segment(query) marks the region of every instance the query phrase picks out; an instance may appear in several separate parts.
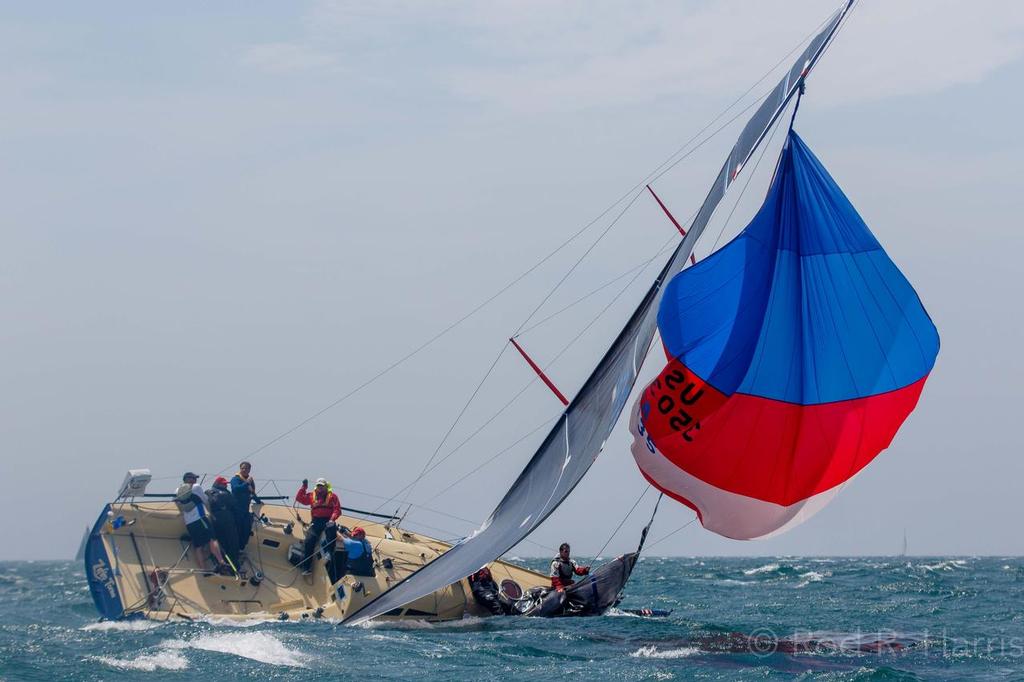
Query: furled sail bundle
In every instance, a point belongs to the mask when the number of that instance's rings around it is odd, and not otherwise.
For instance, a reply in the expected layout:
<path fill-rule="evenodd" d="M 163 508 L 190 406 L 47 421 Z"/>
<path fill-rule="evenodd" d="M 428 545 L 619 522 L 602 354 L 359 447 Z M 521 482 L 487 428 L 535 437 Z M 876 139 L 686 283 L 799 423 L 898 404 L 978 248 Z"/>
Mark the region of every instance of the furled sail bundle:
<path fill-rule="evenodd" d="M 939 336 L 912 286 L 895 266 L 827 171 L 795 133 L 790 132 L 768 195 L 754 219 L 731 243 L 672 279 L 659 306 L 658 325 L 669 361 L 663 371 L 640 395 L 632 412 L 633 454 L 644 476 L 664 493 L 693 508 L 706 528 L 734 540 L 772 536 L 807 519 L 888 445 L 915 406 L 938 353 Z"/>

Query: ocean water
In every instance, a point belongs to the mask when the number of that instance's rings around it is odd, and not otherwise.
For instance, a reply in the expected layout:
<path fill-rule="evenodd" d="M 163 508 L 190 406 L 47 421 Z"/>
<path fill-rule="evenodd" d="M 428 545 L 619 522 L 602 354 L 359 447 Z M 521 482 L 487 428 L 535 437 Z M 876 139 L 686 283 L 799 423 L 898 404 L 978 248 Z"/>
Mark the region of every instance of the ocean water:
<path fill-rule="evenodd" d="M 566 674 L 572 680 L 799 679 L 807 680 L 1024 679 L 1024 558 L 643 558 L 636 568 L 621 608 L 672 609 L 668 618 L 639 618 L 619 612 L 589 619 L 471 619 L 450 624 L 409 623 L 350 628 L 327 622 L 275 623 L 242 626 L 222 623 L 154 624 L 143 621 L 98 623 L 79 563 L 70 562 L 0 562 L 0 680 L 190 680 L 204 675 L 217 680 L 308 680 L 352 679 L 439 680 L 550 680 Z M 526 564 L 540 569 L 545 560 L 526 560 Z"/>

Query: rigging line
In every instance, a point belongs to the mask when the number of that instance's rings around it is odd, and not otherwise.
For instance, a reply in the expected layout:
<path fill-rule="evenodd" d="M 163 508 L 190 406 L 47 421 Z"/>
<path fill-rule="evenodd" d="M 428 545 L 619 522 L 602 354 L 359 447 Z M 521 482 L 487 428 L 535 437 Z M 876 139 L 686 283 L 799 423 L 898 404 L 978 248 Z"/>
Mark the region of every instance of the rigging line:
<path fill-rule="evenodd" d="M 458 424 L 476 397 L 495 368 L 509 345 L 509 341 L 506 341 L 502 346 L 499 352 L 465 403 L 453 422 L 449 427 L 426 463 L 421 470 L 419 475 L 414 479 L 410 488 L 402 501 L 403 504 L 407 502 L 418 482 L 435 459 L 447 440 Z"/>
<path fill-rule="evenodd" d="M 511 280 L 475 307 L 409 352 L 335 400 L 306 418 L 267 441 L 244 456 L 244 460 L 252 458 L 305 426 L 348 399 L 421 352 L 467 320 L 535 271 L 604 217 L 639 188 L 658 179 L 724 128 L 720 127 L 686 155 L 672 163 L 674 159 L 741 101 L 758 85 L 768 77 L 805 42 L 814 34 L 807 36 L 770 68 L 742 94 L 726 107 L 707 124 L 679 147 L 643 179 L 622 195 L 588 223 L 574 233 L 522 273 Z M 752 104 L 728 121 L 727 125 L 751 108 Z M 217 472 L 221 474 L 234 466 L 230 464 Z M 819 28 L 824 25 L 827 19 L 819 24 Z"/>
<path fill-rule="evenodd" d="M 547 322 L 622 279 L 634 273 L 639 269 L 644 268 L 650 265 L 651 259 L 645 260 L 645 262 L 638 264 L 589 292 L 571 303 L 520 331 L 519 335 L 521 336 L 541 326 Z M 669 247 L 676 238 L 673 234 L 661 247 L 654 257 L 657 258 L 670 250 Z M 696 212 L 690 216 L 690 220 L 696 216 Z"/>
<path fill-rule="evenodd" d="M 508 408 L 535 383 L 538 378 L 534 377 L 527 382 L 518 392 L 472 433 L 468 436 L 450 451 L 419 476 L 416 480 L 420 480 L 434 471 L 489 425 Z M 389 502 L 396 499 L 412 486 L 415 482 L 411 482 L 383 502 L 375 509 L 375 512 Z M 473 521 L 470 523 L 477 523 Z"/>
<path fill-rule="evenodd" d="M 804 36 L 796 45 L 765 72 L 750 86 L 710 121 L 668 157 L 643 180 L 631 189 L 612 206 L 616 205 L 635 190 L 662 177 L 666 172 L 679 163 L 680 159 L 668 166 L 676 156 L 680 154 L 693 142 L 709 129 L 729 111 L 739 103 L 766 79 L 774 73 L 777 68 L 785 62 L 824 27 L 832 17 L 834 13 L 829 15 L 818 24 L 813 31 Z M 762 95 L 713 133 L 708 139 L 720 132 L 722 128 L 726 126 L 763 99 L 767 95 Z M 688 156 L 708 140 L 704 141 L 688 153 Z"/>
<path fill-rule="evenodd" d="M 680 532 L 694 523 L 699 518 L 695 516 L 695 517 L 685 524 L 679 527 L 655 541 L 646 547 L 648 550 Z"/>
<path fill-rule="evenodd" d="M 763 100 L 774 91 L 774 87 L 756 99 L 701 141 L 683 154 L 683 150 L 698 138 L 775 71 L 779 66 L 820 30 L 832 18 L 832 13 L 808 34 L 735 100 L 672 154 L 661 164 L 615 202 L 602 215 L 621 203 L 625 197 L 634 194 L 632 198 L 591 245 L 579 258 L 531 313 L 512 336 L 517 336 L 523 328 L 566 280 L 578 266 L 592 251 L 608 232 L 621 218 L 635 202 L 647 184 L 656 180 L 690 156 L 713 138 L 726 127 Z"/>
<path fill-rule="evenodd" d="M 546 295 L 521 324 L 511 338 L 515 338 L 537 313 L 557 291 L 583 261 L 640 197 L 648 184 L 655 181 L 694 153 L 741 116 L 763 100 L 775 90 L 774 86 L 748 105 L 659 173 L 644 179 L 649 181 L 637 184 L 632 191 L 633 196 L 629 201 L 610 222 L 607 226 Z"/>
<path fill-rule="evenodd" d="M 758 85 L 771 75 L 774 71 L 815 35 L 834 16 L 830 14 L 827 18 L 820 22 L 814 30 L 802 39 L 784 56 L 778 61 L 748 89 L 709 124 L 701 131 L 709 129 L 713 123 L 718 120 L 730 109 L 749 94 Z M 684 156 L 669 165 L 667 160 L 664 165 L 664 169 L 650 175 L 648 182 L 652 183 L 659 179 L 718 133 L 767 97 L 774 90 L 774 86 L 756 99 L 718 128 L 712 134 Z M 696 139 L 699 134 L 689 141 Z"/>
<path fill-rule="evenodd" d="M 560 417 L 553 417 L 546 420 L 522 436 L 514 442 L 496 453 L 475 468 L 430 497 L 425 499 L 424 502 L 430 502 L 445 493 L 489 464 L 541 429 L 549 425 Z"/>
<path fill-rule="evenodd" d="M 456 520 L 472 524 L 478 523 L 478 521 L 464 518 L 445 512 L 418 504 L 409 503 L 414 507 L 421 509 L 425 511 L 447 517 Z M 372 498 L 386 500 L 392 500 L 395 498 L 387 498 L 383 496 L 355 489 L 344 488 L 339 486 L 334 489 L 345 492 Z M 274 479 L 281 482 L 299 482 L 300 479 Z"/>
<path fill-rule="evenodd" d="M 546 370 L 553 366 L 611 307 L 633 284 L 645 268 L 641 268 L 632 278 L 566 345 L 542 368 Z M 428 473 L 436 468 L 474 437 L 506 409 L 536 381 L 535 377 L 483 425 L 435 464 Z M 656 260 L 657 254 L 649 258 L 648 265 Z"/>
<path fill-rule="evenodd" d="M 612 532 L 604 544 L 595 556 L 597 558 L 603 557 L 604 551 L 632 513 L 644 498 L 651 488 L 650 484 L 645 484 L 645 487 L 640 495 L 618 525 Z"/>
<path fill-rule="evenodd" d="M 646 268 L 639 269 L 621 290 L 564 346 L 542 369 L 548 370 L 556 362 L 591 328 L 631 286 Z M 504 405 L 483 424 L 451 451 L 443 457 L 420 477 L 428 475 L 442 464 L 491 423 L 525 392 L 538 379 L 534 377 Z M 647 261 L 647 266 L 656 260 L 664 248 L 664 246 Z M 402 494 L 403 487 L 395 496 Z M 675 240 L 675 234 L 669 240 Z"/>
<path fill-rule="evenodd" d="M 636 192 L 633 196 L 598 236 L 565 273 L 554 286 L 543 298 L 512 335 L 514 339 L 537 313 L 558 290 L 584 260 L 633 205 L 642 194 L 642 190 Z"/>
<path fill-rule="evenodd" d="M 702 140 L 683 154 L 687 147 L 695 141 L 751 92 L 825 25 L 832 15 L 830 15 L 801 40 L 745 91 L 675 151 L 663 162 L 604 211 L 597 221 L 631 194 L 635 195 L 579 258 L 526 318 L 514 334 L 513 338 L 519 335 L 534 316 L 561 286 L 633 204 L 643 192 L 643 188 L 661 177 L 695 152 L 741 116 L 765 99 L 775 88 L 765 92 Z"/>
<path fill-rule="evenodd" d="M 739 204 L 746 192 L 758 168 L 780 127 L 779 123 L 782 119 L 780 116 L 773 124 L 772 130 L 765 144 L 762 146 L 760 154 L 755 162 L 753 167 L 748 172 L 744 183 L 738 194 L 728 215 L 723 222 L 710 252 L 714 253 L 724 233 L 725 228 L 728 226 Z"/>

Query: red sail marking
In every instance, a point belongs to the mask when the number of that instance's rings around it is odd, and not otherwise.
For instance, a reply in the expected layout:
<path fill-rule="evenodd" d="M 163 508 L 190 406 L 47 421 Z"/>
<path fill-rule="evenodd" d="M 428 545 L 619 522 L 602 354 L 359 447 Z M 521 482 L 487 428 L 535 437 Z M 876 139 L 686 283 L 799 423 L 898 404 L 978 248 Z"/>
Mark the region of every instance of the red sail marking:
<path fill-rule="evenodd" d="M 644 428 L 659 452 L 680 469 L 717 488 L 785 507 L 830 489 L 848 480 L 888 447 L 903 421 L 916 406 L 927 376 L 903 388 L 862 398 L 812 405 L 800 405 L 738 393 L 728 397 L 708 385 L 677 360 L 673 360 L 640 397 Z"/>
<path fill-rule="evenodd" d="M 683 227 L 679 223 L 652 189 L 650 185 L 646 185 L 647 189 L 656 201 L 660 207 L 681 234 L 681 235 L 685 237 L 686 233 Z M 690 256 L 691 264 L 696 264 L 695 255 L 691 252 Z"/>

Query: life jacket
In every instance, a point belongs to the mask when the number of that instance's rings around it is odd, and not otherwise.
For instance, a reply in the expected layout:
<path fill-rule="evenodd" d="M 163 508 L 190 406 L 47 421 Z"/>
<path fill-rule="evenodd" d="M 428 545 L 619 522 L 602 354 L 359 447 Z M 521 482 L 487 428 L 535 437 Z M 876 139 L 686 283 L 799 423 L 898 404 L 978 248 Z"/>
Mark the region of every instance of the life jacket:
<path fill-rule="evenodd" d="M 235 509 L 235 505 L 233 497 L 227 489 L 215 486 L 205 492 L 210 504 L 210 510 L 214 515 L 227 513 L 234 515 Z"/>
<path fill-rule="evenodd" d="M 556 556 L 552 561 L 550 575 L 553 587 L 566 587 L 574 583 L 574 576 L 577 575 L 577 564 L 573 559 L 563 560 L 560 556 Z"/>
<path fill-rule="evenodd" d="M 333 493 L 332 488 L 328 486 L 322 499 L 318 499 L 317 494 L 317 490 L 315 487 L 310 494 L 310 509 L 312 510 L 320 508 L 334 508 L 329 503 L 330 498 Z"/>
<path fill-rule="evenodd" d="M 372 558 L 372 547 L 367 539 L 357 540 L 363 545 L 363 554 L 357 558 L 348 560 L 348 567 L 350 572 L 355 575 L 371 577 L 375 575 L 375 570 Z"/>

